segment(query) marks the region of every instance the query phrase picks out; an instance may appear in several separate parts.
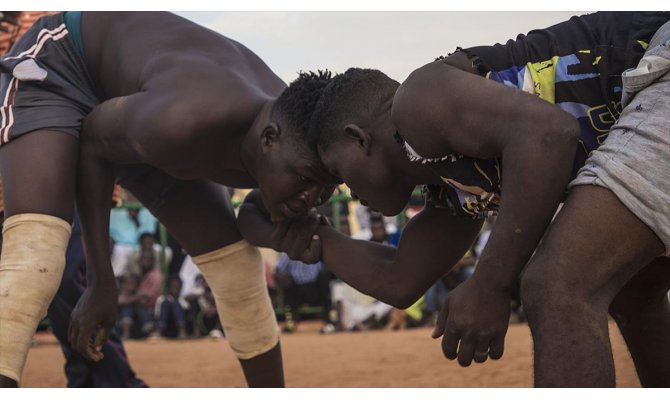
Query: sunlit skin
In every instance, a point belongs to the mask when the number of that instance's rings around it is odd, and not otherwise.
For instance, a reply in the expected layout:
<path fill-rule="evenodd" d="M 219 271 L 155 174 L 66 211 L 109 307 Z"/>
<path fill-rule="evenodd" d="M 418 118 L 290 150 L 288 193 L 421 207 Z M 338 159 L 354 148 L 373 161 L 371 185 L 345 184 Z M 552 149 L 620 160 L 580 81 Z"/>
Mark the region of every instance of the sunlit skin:
<path fill-rule="evenodd" d="M 321 182 L 326 173 L 295 154 L 292 128 L 273 107 L 286 85 L 260 58 L 242 44 L 169 13 L 110 13 L 84 12 L 80 21 L 86 67 L 102 99 L 82 123 L 80 139 L 48 128 L 36 130 L 3 145 L 0 151 L 0 173 L 4 176 L 5 216 L 27 213 L 47 214 L 72 222 L 75 199 L 81 220 L 89 268 L 87 275 L 88 286 L 72 316 L 70 339 L 75 349 L 91 360 L 101 360 L 100 346 L 117 319 L 116 290 L 109 257 L 109 201 L 116 180 L 133 193 L 158 219 L 193 257 L 241 240 L 228 194 L 223 185 L 239 188 L 260 187 L 263 191 L 263 205 L 277 222 L 303 213 L 321 201 L 328 182 Z M 279 345 L 267 353 L 241 362 L 249 386 L 284 386 L 281 351 Z M 2 385 L 16 385 L 13 381 L 0 377 Z"/>
<path fill-rule="evenodd" d="M 456 154 L 480 159 L 501 158 L 503 187 L 497 220 L 473 276 L 449 294 L 432 337 L 441 338 L 444 356 L 464 366 L 502 357 L 510 313 L 510 293 L 523 268 L 522 295 L 535 340 L 535 382 L 537 386 L 614 386 L 614 368 L 607 333 L 607 314 L 614 316 L 628 345 L 644 386 L 667 386 L 670 373 L 670 340 L 670 310 L 666 297 L 670 284 L 670 274 L 660 239 L 607 189 L 586 185 L 573 188 L 553 223 L 552 218 L 564 195 L 570 177 L 580 129 L 576 120 L 558 107 L 539 98 L 482 77 L 466 54 L 460 52 L 417 69 L 402 83 L 381 80 L 374 86 L 392 94 L 387 97 L 374 95 L 364 103 L 368 113 L 354 111 L 331 124 L 337 139 L 319 148 L 319 155 L 330 173 L 342 179 L 363 202 L 389 216 L 400 212 L 415 185 L 435 182 L 439 177 L 426 171 L 425 164 L 411 163 L 392 137 L 396 130 L 417 153 L 427 158 Z M 263 228 L 269 240 L 259 233 L 248 236 L 253 243 L 287 251 L 292 258 L 320 259 L 340 278 L 357 289 L 398 308 L 408 307 L 456 263 L 478 234 L 482 221 L 455 215 L 430 203 L 404 229 L 398 249 L 349 239 L 320 222 L 315 216 Z M 248 223 L 262 224 L 263 216 L 253 215 L 253 197 L 246 207 Z M 342 98 L 344 104 L 357 94 L 354 89 Z"/>

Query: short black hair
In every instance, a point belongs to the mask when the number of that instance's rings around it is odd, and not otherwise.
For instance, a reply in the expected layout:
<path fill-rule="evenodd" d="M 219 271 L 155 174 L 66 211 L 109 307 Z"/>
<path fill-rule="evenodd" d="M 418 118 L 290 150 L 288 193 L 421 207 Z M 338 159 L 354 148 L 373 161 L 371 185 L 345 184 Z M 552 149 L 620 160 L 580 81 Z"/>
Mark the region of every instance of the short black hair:
<path fill-rule="evenodd" d="M 277 118 L 290 125 L 291 129 L 287 130 L 294 132 L 298 141 L 303 142 L 308 146 L 310 150 L 316 152 L 316 142 L 307 140 L 307 135 L 310 124 L 310 120 L 315 107 L 321 95 L 323 90 L 331 80 L 333 74 L 328 70 L 319 70 L 316 72 L 299 72 L 299 76 L 288 86 L 278 98 L 273 109 L 273 118 Z"/>
<path fill-rule="evenodd" d="M 379 105 L 379 100 L 386 98 L 397 90 L 398 83 L 379 70 L 358 68 L 350 68 L 344 73 L 335 76 L 324 90 L 313 112 L 309 129 L 310 141 L 317 143 L 319 149 L 326 150 L 331 143 L 338 139 L 341 132 L 341 127 L 345 121 L 350 122 L 360 123 L 360 119 L 365 118 Z"/>

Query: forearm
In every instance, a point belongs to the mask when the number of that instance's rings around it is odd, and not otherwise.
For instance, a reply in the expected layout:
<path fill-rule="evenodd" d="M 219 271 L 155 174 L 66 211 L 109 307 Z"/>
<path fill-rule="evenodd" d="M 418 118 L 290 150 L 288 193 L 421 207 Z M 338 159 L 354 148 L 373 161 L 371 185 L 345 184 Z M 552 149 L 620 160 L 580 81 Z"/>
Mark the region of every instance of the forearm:
<path fill-rule="evenodd" d="M 114 182 L 114 174 L 112 165 L 96 155 L 85 141 L 81 147 L 77 186 L 77 209 L 81 222 L 87 262 L 87 282 L 89 286 L 104 284 L 110 284 L 114 282 L 114 275 L 111 267 L 109 242 L 109 213 Z"/>
<path fill-rule="evenodd" d="M 503 178 L 504 186 L 499 214 L 486 247 L 479 261 L 475 275 L 506 290 L 510 290 L 522 270 L 532 255 L 556 211 L 568 183 L 574 155 L 574 147 L 567 143 L 552 143 L 553 148 L 544 148 L 531 142 L 511 146 L 503 154 Z"/>
<path fill-rule="evenodd" d="M 276 226 L 270 220 L 269 215 L 264 213 L 256 204 L 245 202 L 240 208 L 237 218 L 238 228 L 243 237 L 252 245 L 259 247 L 273 248 L 272 239 L 272 235 Z"/>
<path fill-rule="evenodd" d="M 481 221 L 453 216 L 448 210 L 435 208 L 429 205 L 409 222 L 404 231 L 397 249 L 371 242 L 353 240 L 326 226 L 319 226 L 318 234 L 321 238 L 323 260 L 326 266 L 344 281 L 360 291 L 398 308 L 405 308 L 411 305 L 456 264 L 471 245 L 481 226 Z"/>
<path fill-rule="evenodd" d="M 478 222 L 472 222 L 470 229 L 463 231 L 457 236 L 448 235 L 449 226 L 443 227 L 445 237 L 453 239 L 439 244 L 428 243 L 421 238 L 412 238 L 410 234 L 401 239 L 401 245 L 398 249 L 372 242 L 352 239 L 328 227 L 320 227 L 318 233 L 323 242 L 322 251 L 324 265 L 339 278 L 359 291 L 400 309 L 404 309 L 412 305 L 436 282 L 453 267 L 467 250 L 480 225 Z"/>
<path fill-rule="evenodd" d="M 419 298 L 423 293 L 413 293 L 408 289 L 411 283 L 407 282 L 403 285 L 401 272 L 398 268 L 398 264 L 394 263 L 397 255 L 397 249 L 392 247 L 368 241 L 353 239 L 340 233 L 328 226 L 322 226 L 317 230 L 322 242 L 322 260 L 328 269 L 339 278 L 359 291 L 369 295 L 385 303 L 401 308 L 405 308 L 406 303 L 411 304 L 414 297 Z"/>

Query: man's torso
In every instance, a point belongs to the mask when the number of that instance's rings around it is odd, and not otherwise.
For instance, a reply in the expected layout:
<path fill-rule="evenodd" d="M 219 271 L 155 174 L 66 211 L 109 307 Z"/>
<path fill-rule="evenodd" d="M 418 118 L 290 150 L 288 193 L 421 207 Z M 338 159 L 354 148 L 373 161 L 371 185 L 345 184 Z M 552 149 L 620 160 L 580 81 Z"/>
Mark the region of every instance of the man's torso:
<path fill-rule="evenodd" d="M 239 138 L 245 135 L 263 104 L 269 99 L 276 98 L 286 86 L 256 55 L 241 44 L 175 15 L 167 13 L 105 13 L 87 12 L 82 14 L 82 35 L 86 64 L 104 99 L 129 95 L 143 91 L 160 91 L 163 96 L 183 97 L 185 103 L 197 101 L 203 107 L 188 107 L 182 118 L 199 120 L 210 129 L 194 132 L 166 132 L 165 138 L 174 135 L 189 135 L 188 145 L 177 150 L 180 155 L 171 160 L 167 173 L 183 179 L 208 178 L 233 186 L 244 186 L 249 179 L 239 168 Z M 221 109 L 220 115 L 234 115 L 234 121 L 223 120 L 216 113 L 217 108 Z M 229 171 L 226 167 L 226 159 L 231 160 Z M 177 108 L 170 111 L 179 113 L 181 109 Z M 163 141 L 162 146 L 170 146 Z"/>
<path fill-rule="evenodd" d="M 599 13 L 574 18 L 543 30 L 536 30 L 501 45 L 475 47 L 463 50 L 470 60 L 464 64 L 462 54 L 457 53 L 445 59 L 445 63 L 476 73 L 505 85 L 518 88 L 552 103 L 574 116 L 580 124 L 581 134 L 573 166 L 573 178 L 588 156 L 605 140 L 621 109 L 621 75 L 623 71 L 636 65 L 655 31 L 670 18 L 670 13 Z M 485 216 L 496 212 L 499 206 L 503 163 L 501 159 L 475 159 L 454 154 L 428 162 L 445 183 L 441 186 L 428 186 L 429 199 L 434 205 L 453 209 L 456 213 L 474 216 Z M 426 161 L 413 155 L 416 161 Z"/>

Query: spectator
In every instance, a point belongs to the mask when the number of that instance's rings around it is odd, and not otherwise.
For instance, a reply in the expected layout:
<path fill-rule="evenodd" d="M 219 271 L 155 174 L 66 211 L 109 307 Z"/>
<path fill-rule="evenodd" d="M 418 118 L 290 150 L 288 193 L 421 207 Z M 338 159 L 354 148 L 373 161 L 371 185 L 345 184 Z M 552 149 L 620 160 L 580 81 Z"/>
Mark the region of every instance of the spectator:
<path fill-rule="evenodd" d="M 184 299 L 180 297 L 182 283 L 179 277 L 173 276 L 168 281 L 167 294 L 159 296 L 156 305 L 156 312 L 157 329 L 155 336 L 160 337 L 160 336 L 172 338 L 176 337 L 180 339 L 186 338 L 186 327 L 185 308 L 188 308 L 188 305 Z"/>
<path fill-rule="evenodd" d="M 412 305 L 406 309 L 402 309 L 392 308 L 389 314 L 389 319 L 386 325 L 386 330 L 394 330 L 405 329 L 409 327 L 415 327 L 424 325 L 427 319 L 427 313 L 424 312 L 426 307 L 425 295 L 423 296 Z M 376 211 L 369 214 L 369 219 L 370 241 L 396 246 L 388 242 L 389 236 L 386 229 L 388 225 L 382 215 Z"/>
<path fill-rule="evenodd" d="M 390 217 L 384 216 L 380 213 L 372 210 L 368 207 L 362 205 L 358 205 L 355 210 L 355 214 L 361 229 L 355 234 L 351 236 L 357 239 L 370 240 L 372 236 L 370 220 L 383 219 L 386 237 L 386 242 L 390 245 L 395 246 L 399 243 L 400 232 L 397 221 L 397 216 Z"/>
<path fill-rule="evenodd" d="M 161 293 L 163 286 L 163 277 L 160 268 L 160 260 L 154 245 L 153 235 L 145 234 L 142 239 L 142 245 L 132 265 L 133 270 L 139 270 L 140 276 L 140 281 L 138 290 L 141 295 L 146 297 L 147 300 L 146 305 L 153 311 L 158 297 Z"/>
<path fill-rule="evenodd" d="M 426 325 L 427 317 L 428 313 L 425 313 L 425 308 L 426 304 L 424 295 L 422 297 L 409 307 L 405 309 L 401 309 L 393 308 L 390 313 L 388 322 L 384 329 L 389 330 L 403 330 L 409 328 L 424 326 Z"/>
<path fill-rule="evenodd" d="M 129 254 L 136 250 L 139 246 L 139 241 L 142 234 L 148 233 L 152 235 L 156 235 L 157 219 L 145 208 L 140 207 L 136 208 L 113 208 L 110 213 L 110 236 L 113 242 L 112 255 L 112 266 L 114 271 L 114 275 L 118 278 L 125 274 L 124 266 Z"/>
<path fill-rule="evenodd" d="M 185 298 L 192 297 L 197 298 L 204 293 L 204 287 L 202 283 L 202 275 L 190 256 L 186 256 L 183 261 L 179 270 L 179 277 L 182 283 L 182 286 L 180 296 Z"/>
<path fill-rule="evenodd" d="M 157 300 L 161 293 L 163 285 L 163 277 L 159 267 L 160 261 L 157 253 L 153 236 L 149 234 L 142 235 L 140 248 L 129 255 L 129 260 L 122 291 L 119 300 L 121 323 L 124 338 L 132 335 L 134 337 L 145 336 L 153 330 L 152 312 L 155 308 Z"/>
<path fill-rule="evenodd" d="M 314 264 L 305 264 L 300 261 L 290 259 L 287 254 L 282 253 L 278 261 L 275 271 L 275 282 L 282 292 L 284 301 L 288 306 L 287 319 L 284 330 L 290 332 L 295 329 L 300 317 L 297 311 L 301 305 L 307 304 L 321 307 L 320 316 L 324 323 L 323 332 L 332 331 L 334 327 L 329 318 L 329 313 L 331 305 L 330 289 L 329 285 L 330 279 L 330 273 L 326 270 L 321 262 Z"/>
<path fill-rule="evenodd" d="M 187 333 L 190 333 L 192 337 L 196 338 L 200 337 L 203 331 L 199 318 L 201 317 L 201 309 L 199 303 L 200 298 L 204 295 L 207 285 L 202 274 L 198 274 L 195 278 L 193 284 L 188 292 L 185 292 L 182 287 L 182 293 L 181 298 L 184 302 L 180 303 L 184 306 Z"/>
<path fill-rule="evenodd" d="M 206 284 L 203 276 L 193 261 L 191 257 L 187 255 L 184 259 L 179 270 L 179 277 L 182 283 L 180 296 L 186 303 L 185 311 L 186 327 L 187 331 L 194 337 L 200 337 L 202 330 L 198 320 L 201 311 L 198 302 L 200 297 L 204 294 Z"/>
<path fill-rule="evenodd" d="M 203 278 L 204 287 L 204 291 L 202 295 L 198 297 L 197 303 L 199 308 L 198 321 L 198 328 L 201 332 L 203 334 L 213 337 L 224 337 L 224 332 L 219 319 L 214 297 L 212 293 L 211 289 Z"/>
<path fill-rule="evenodd" d="M 122 280 L 121 288 L 118 301 L 119 309 L 120 325 L 123 339 L 143 337 L 149 334 L 153 329 L 153 321 L 151 313 L 151 309 L 148 305 L 149 297 L 140 291 L 140 277 L 136 275 L 127 275 Z"/>
<path fill-rule="evenodd" d="M 337 317 L 335 324 L 336 331 L 357 331 L 373 329 L 382 326 L 383 319 L 389 314 L 393 307 L 377 300 L 360 292 L 342 281 L 337 281 L 332 283 L 331 290 L 332 300 Z"/>
<path fill-rule="evenodd" d="M 161 260 L 161 252 L 165 250 L 166 263 L 169 263 L 172 256 L 171 249 L 168 247 L 163 248 L 160 244 L 156 243 L 155 237 L 150 233 L 144 233 L 140 235 L 139 243 L 139 247 L 130 251 L 126 255 L 126 260 L 123 266 L 124 274 L 144 275 L 142 262 L 152 263 L 152 267 L 158 271 L 161 271 L 162 267 Z M 145 267 L 148 268 L 149 264 Z"/>
<path fill-rule="evenodd" d="M 334 283 L 331 288 L 332 300 L 335 305 L 335 309 L 337 317 L 336 330 L 367 330 L 382 326 L 382 321 L 391 311 L 393 307 L 361 293 L 344 282 L 339 281 Z M 379 213 L 370 213 L 366 224 L 367 228 L 366 239 L 379 243 L 387 243 L 387 236 L 384 221 Z"/>

